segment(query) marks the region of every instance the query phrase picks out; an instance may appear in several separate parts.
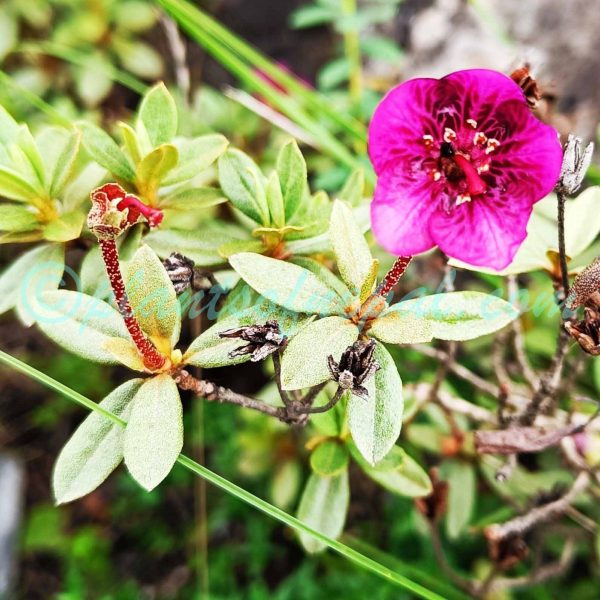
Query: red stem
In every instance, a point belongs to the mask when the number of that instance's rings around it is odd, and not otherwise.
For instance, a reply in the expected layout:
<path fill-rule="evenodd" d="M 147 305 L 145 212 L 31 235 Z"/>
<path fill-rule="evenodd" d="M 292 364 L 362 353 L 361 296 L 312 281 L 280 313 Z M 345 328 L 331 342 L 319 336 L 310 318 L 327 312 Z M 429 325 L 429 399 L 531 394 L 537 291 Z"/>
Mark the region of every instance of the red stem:
<path fill-rule="evenodd" d="M 99 244 L 109 280 L 114 293 L 117 306 L 123 318 L 128 331 L 135 345 L 142 357 L 145 367 L 152 371 L 157 370 L 164 366 L 166 359 L 157 349 L 144 333 L 134 315 L 126 293 L 125 286 L 120 269 L 116 239 L 100 239 Z"/>
<path fill-rule="evenodd" d="M 400 256 L 395 261 L 392 267 L 380 284 L 375 293 L 383 297 L 387 296 L 387 295 L 398 282 L 408 266 L 412 259 L 412 256 Z"/>

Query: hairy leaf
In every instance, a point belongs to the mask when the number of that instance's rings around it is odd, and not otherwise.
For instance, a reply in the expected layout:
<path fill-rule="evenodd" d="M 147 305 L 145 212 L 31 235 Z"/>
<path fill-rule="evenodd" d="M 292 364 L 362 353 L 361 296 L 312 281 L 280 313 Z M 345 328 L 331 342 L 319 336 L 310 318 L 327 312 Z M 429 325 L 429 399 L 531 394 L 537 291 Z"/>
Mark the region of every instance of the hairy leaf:
<path fill-rule="evenodd" d="M 374 359 L 379 363 L 380 369 L 368 380 L 363 385 L 368 389 L 368 398 L 364 399 L 351 394 L 348 404 L 348 416 L 350 432 L 357 447 L 369 464 L 374 465 L 384 458 L 394 445 L 400 433 L 402 423 L 403 405 L 402 382 L 393 359 L 387 351 L 381 344 L 377 343 L 374 355 Z"/>
<path fill-rule="evenodd" d="M 82 497 L 96 489 L 109 476 L 123 459 L 123 443 L 125 431 L 123 427 L 114 423 L 99 413 L 92 412 L 80 425 L 60 452 L 53 470 L 52 483 L 54 495 L 57 504 L 63 504 Z M 143 379 L 134 379 L 123 384 L 110 393 L 98 406 L 127 421 L 131 406 L 131 402 L 142 384 Z"/>
<path fill-rule="evenodd" d="M 369 335 L 374 337 L 383 342 L 394 344 L 408 344 L 423 343 L 431 341 L 433 337 L 433 328 L 431 322 L 424 319 L 420 319 L 409 314 L 404 314 L 394 311 L 389 311 L 374 320 L 369 330 Z"/>
<path fill-rule="evenodd" d="M 333 440 L 329 439 L 324 441 L 317 446 L 310 456 L 310 463 L 312 471 L 321 476 L 335 476 L 340 474 L 347 469 L 349 458 L 347 448 L 338 440 Z"/>
<path fill-rule="evenodd" d="M 287 222 L 292 217 L 301 204 L 307 187 L 307 167 L 303 156 L 295 140 L 291 140 L 282 147 L 277 158 L 277 171 L 281 185 L 281 189 L 285 206 L 285 216 Z"/>
<path fill-rule="evenodd" d="M 154 147 L 170 142 L 177 133 L 178 116 L 175 101 L 167 89 L 164 83 L 160 82 L 151 89 L 144 97 L 141 103 L 138 116 L 147 131 L 150 141 Z"/>
<path fill-rule="evenodd" d="M 142 487 L 149 491 L 155 488 L 170 472 L 183 446 L 183 430 L 182 407 L 177 386 L 169 374 L 162 374 L 145 381 L 134 398 L 127 426 L 125 430 L 124 449 L 125 464 L 133 477 Z"/>

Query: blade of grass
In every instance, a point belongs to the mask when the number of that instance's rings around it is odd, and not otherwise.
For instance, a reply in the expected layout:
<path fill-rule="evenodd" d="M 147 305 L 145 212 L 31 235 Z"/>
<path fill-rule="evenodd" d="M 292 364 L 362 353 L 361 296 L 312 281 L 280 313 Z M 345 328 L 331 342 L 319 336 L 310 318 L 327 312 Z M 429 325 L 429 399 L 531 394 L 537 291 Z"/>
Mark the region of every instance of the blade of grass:
<path fill-rule="evenodd" d="M 301 531 L 311 535 L 351 562 L 389 582 L 407 590 L 426 600 L 444 600 L 443 596 L 431 591 L 417 583 L 336 540 L 329 538 L 293 516 L 265 501 L 194 461 L 181 453 L 177 462 L 190 471 L 206 480 L 227 493 L 239 499 L 296 531 Z M 94 402 L 65 385 L 7 353 L 0 351 L 0 362 L 28 376 L 72 401 L 100 414 L 121 426 L 127 425 L 124 421 L 110 412 L 103 409 Z"/>
<path fill-rule="evenodd" d="M 73 123 L 59 112 L 52 106 L 46 102 L 41 98 L 16 82 L 13 78 L 4 71 L 0 70 L 0 84 L 7 87 L 14 89 L 19 95 L 48 116 L 52 120 L 61 125 L 69 128 L 73 127 Z"/>
<path fill-rule="evenodd" d="M 161 2 L 169 2 L 169 12 L 173 18 L 179 22 L 183 29 L 217 60 L 230 71 L 251 90 L 260 94 L 281 112 L 308 132 L 318 141 L 320 149 L 351 169 L 362 168 L 366 166 L 353 155 L 344 144 L 339 141 L 324 127 L 316 120 L 306 113 L 293 97 L 278 90 L 272 85 L 257 75 L 256 71 L 231 50 L 229 46 L 216 39 L 199 24 L 196 19 L 190 17 L 188 5 L 181 2 L 176 3 L 172 0 L 157 0 Z M 373 184 L 374 174 L 367 168 L 366 175 Z"/>
<path fill-rule="evenodd" d="M 302 99 L 309 106 L 319 114 L 325 115 L 344 129 L 359 141 L 366 142 L 366 128 L 360 121 L 336 111 L 327 100 L 314 90 L 309 88 L 294 76 L 287 72 L 255 48 L 239 37 L 199 8 L 193 6 L 183 0 L 157 0 L 168 13 L 175 9 L 184 9 L 188 18 L 195 21 L 208 33 L 217 40 L 226 45 L 252 65 L 263 72 L 280 85 Z"/>
<path fill-rule="evenodd" d="M 39 54 L 52 56 L 81 67 L 91 68 L 89 61 L 89 54 L 74 49 L 69 47 L 49 42 L 23 44 L 19 51 L 26 54 Z M 134 76 L 111 65 L 111 68 L 101 68 L 97 69 L 112 80 L 143 96 L 148 89 L 148 86 Z"/>

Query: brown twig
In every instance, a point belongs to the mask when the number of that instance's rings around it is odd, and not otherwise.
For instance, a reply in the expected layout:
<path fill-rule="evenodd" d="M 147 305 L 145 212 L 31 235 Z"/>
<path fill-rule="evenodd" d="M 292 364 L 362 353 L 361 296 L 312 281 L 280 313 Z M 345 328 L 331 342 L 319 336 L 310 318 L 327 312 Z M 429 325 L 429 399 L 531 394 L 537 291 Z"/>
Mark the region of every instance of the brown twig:
<path fill-rule="evenodd" d="M 558 236 L 559 256 L 561 275 L 561 280 L 565 299 L 569 293 L 569 281 L 565 242 L 565 208 L 566 196 L 564 192 L 557 188 L 558 220 Z"/>
<path fill-rule="evenodd" d="M 560 498 L 554 501 L 533 509 L 526 513 L 502 524 L 495 524 L 488 526 L 485 530 L 485 534 L 489 541 L 496 542 L 514 536 L 521 536 L 536 526 L 547 522 L 563 514 L 579 494 L 586 489 L 590 482 L 590 475 L 586 472 L 580 472 L 570 490 Z"/>

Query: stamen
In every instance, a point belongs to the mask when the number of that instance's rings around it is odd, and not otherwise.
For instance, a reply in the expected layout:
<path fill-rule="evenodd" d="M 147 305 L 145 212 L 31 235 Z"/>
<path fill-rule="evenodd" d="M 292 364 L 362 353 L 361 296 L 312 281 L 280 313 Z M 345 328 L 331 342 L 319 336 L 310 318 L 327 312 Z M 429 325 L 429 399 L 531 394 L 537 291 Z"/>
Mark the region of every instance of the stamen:
<path fill-rule="evenodd" d="M 459 206 L 464 203 L 469 202 L 472 200 L 471 196 L 467 194 L 461 194 L 457 196 L 456 201 L 456 206 Z"/>
<path fill-rule="evenodd" d="M 488 163 L 480 164 L 477 168 L 477 172 L 481 174 L 481 173 L 485 173 L 489 171 L 490 167 L 489 161 Z"/>
<path fill-rule="evenodd" d="M 489 154 L 495 151 L 495 149 L 499 147 L 500 143 L 497 139 L 493 138 L 489 138 L 487 142 L 486 154 Z"/>
<path fill-rule="evenodd" d="M 449 143 L 455 140 L 456 140 L 456 133 L 450 128 L 446 127 L 444 130 L 444 134 L 443 137 L 444 141 Z"/>
<path fill-rule="evenodd" d="M 441 177 L 441 175 L 440 171 L 434 170 L 432 171 L 430 171 L 430 176 L 432 177 L 433 181 L 439 181 Z"/>
<path fill-rule="evenodd" d="M 422 138 L 425 146 L 427 148 L 429 148 L 433 146 L 434 140 L 433 136 L 429 134 L 425 134 Z"/>
<path fill-rule="evenodd" d="M 473 119 L 470 118 L 466 120 L 466 123 L 470 125 L 473 129 L 476 129 L 478 125 L 477 121 L 474 119 Z"/>
<path fill-rule="evenodd" d="M 472 142 L 476 145 L 481 145 L 485 144 L 488 140 L 487 136 L 482 132 L 477 132 L 474 137 Z"/>

